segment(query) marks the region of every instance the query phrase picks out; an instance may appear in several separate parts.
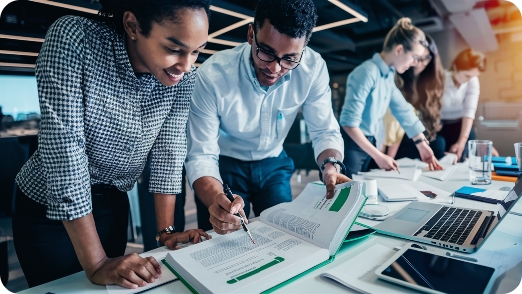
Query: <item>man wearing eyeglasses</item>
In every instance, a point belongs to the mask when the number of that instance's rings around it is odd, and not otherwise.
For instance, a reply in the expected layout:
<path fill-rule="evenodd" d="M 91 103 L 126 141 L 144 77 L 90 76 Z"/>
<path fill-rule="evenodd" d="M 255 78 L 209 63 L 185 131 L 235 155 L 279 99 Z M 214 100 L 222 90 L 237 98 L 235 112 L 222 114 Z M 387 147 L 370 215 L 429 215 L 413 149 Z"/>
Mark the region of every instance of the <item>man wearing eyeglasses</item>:
<path fill-rule="evenodd" d="M 332 111 L 328 72 L 324 61 L 320 55 L 306 46 L 317 18 L 316 9 L 312 0 L 260 0 L 256 9 L 254 24 L 249 25 L 248 42 L 233 49 L 217 52 L 198 68 L 188 125 L 188 154 L 186 162 L 187 176 L 196 193 L 199 228 L 206 230 L 213 228 L 217 233 L 224 234 L 241 228 L 239 219 L 232 214 L 239 212 L 246 218 L 249 214 L 251 203 L 256 216 L 271 206 L 292 200 L 290 180 L 294 170 L 293 162 L 281 147 L 301 107 L 313 144 L 315 157 L 322 170 L 323 180 L 327 186 L 327 198 L 333 197 L 335 184 L 350 180 L 338 172 L 343 156 L 343 143 L 338 124 Z M 223 192 L 222 183 L 229 185 L 236 199 L 231 203 Z"/>

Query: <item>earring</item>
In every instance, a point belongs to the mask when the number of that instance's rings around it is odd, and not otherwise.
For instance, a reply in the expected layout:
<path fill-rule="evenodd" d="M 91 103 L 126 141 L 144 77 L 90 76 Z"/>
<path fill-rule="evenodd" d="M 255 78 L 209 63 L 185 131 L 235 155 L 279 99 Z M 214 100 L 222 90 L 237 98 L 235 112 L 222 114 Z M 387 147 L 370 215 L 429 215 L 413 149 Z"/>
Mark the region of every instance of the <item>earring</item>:
<path fill-rule="evenodd" d="M 132 40 L 135 40 L 135 37 L 131 37 Z"/>

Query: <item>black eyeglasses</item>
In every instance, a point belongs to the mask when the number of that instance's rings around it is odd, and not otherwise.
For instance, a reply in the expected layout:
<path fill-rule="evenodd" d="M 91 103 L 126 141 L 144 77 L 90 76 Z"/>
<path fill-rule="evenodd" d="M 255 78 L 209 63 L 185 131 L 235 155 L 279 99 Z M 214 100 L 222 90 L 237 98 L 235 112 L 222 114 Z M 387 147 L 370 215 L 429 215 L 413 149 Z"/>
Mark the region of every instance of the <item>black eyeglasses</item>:
<path fill-rule="evenodd" d="M 276 61 L 283 68 L 290 70 L 294 69 L 299 65 L 303 55 L 304 51 L 302 52 L 299 60 L 297 61 L 286 58 L 281 58 L 277 56 L 272 53 L 265 50 L 259 47 L 255 33 L 254 34 L 254 39 L 256 46 L 256 55 L 261 61 L 269 63 Z"/>

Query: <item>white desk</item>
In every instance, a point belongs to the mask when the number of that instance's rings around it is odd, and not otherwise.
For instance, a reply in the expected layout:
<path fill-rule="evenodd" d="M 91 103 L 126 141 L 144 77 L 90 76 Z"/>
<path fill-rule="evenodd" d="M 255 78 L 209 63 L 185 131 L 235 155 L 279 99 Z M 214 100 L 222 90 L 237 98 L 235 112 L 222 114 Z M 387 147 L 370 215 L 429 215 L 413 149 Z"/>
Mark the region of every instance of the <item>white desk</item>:
<path fill-rule="evenodd" d="M 280 289 L 277 293 L 345 293 L 350 291 L 335 285 L 320 278 L 320 274 L 352 258 L 377 241 L 390 247 L 405 245 L 406 240 L 379 235 L 374 235 L 356 242 L 352 242 L 342 247 L 334 262 Z M 21 292 L 19 293 L 107 293 L 106 287 L 92 284 L 86 277 L 83 271 Z M 488 240 L 481 248 L 481 250 L 501 250 L 515 243 L 522 243 L 522 217 L 510 214 L 506 217 Z M 466 166 L 459 166 L 450 179 L 444 182 L 422 177 L 418 180 L 452 193 L 463 185 L 469 185 L 469 173 Z M 505 293 L 511 290 L 519 284 L 522 273 L 522 260 L 519 260 L 519 266 L 498 279 L 493 289 L 493 293 Z M 161 293 L 191 293 L 179 280 L 145 292 L 150 294 Z M 456 206 L 491 209 L 494 205 L 455 197 Z M 512 187 L 514 183 L 494 181 L 491 185 L 483 186 L 477 186 L 492 189 L 497 189 L 507 186 Z M 522 212 L 522 200 L 514 207 L 517 212 Z M 402 207 L 409 202 L 402 202 Z M 152 251 L 164 250 L 160 248 Z"/>

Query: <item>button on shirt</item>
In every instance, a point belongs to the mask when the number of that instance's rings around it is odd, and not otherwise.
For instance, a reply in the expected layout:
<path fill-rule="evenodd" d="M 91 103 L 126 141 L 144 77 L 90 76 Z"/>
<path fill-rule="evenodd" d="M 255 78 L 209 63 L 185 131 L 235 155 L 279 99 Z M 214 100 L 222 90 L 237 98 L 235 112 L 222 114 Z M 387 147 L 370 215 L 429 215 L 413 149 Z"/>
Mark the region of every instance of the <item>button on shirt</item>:
<path fill-rule="evenodd" d="M 324 61 L 319 54 L 306 47 L 300 65 L 279 79 L 277 83 L 265 90 L 261 86 L 256 77 L 251 60 L 251 47 L 247 42 L 233 49 L 218 52 L 201 65 L 198 69 L 188 125 L 189 148 L 186 164 L 187 175 L 191 185 L 196 180 L 204 176 L 211 176 L 221 181 L 218 165 L 219 154 L 245 161 L 254 161 L 277 156 L 283 151 L 282 145 L 301 106 L 313 145 L 315 158 L 326 149 L 336 149 L 343 155 L 343 143 L 338 124 L 333 114 L 328 72 Z"/>
<path fill-rule="evenodd" d="M 442 98 L 441 119 L 446 120 L 454 120 L 466 117 L 474 119 L 478 105 L 480 90 L 480 85 L 478 77 L 472 77 L 469 81 L 462 84 L 458 89 L 455 85 L 450 71 L 446 71 L 446 77 L 444 93 Z"/>
<path fill-rule="evenodd" d="M 163 86 L 152 74 L 144 74 L 138 79 L 134 73 L 128 58 L 123 34 L 117 34 L 113 27 L 101 22 L 74 16 L 66 16 L 56 21 L 48 31 L 36 64 L 36 74 L 42 119 L 39 134 L 39 148 L 23 167 L 16 180 L 22 191 L 33 200 L 47 206 L 47 217 L 56 220 L 73 220 L 91 212 L 91 184 L 112 184 L 123 192 L 131 189 L 143 170 L 148 154 L 152 152 L 151 173 L 149 191 L 157 193 L 173 194 L 181 192 L 181 174 L 186 152 L 186 125 L 195 76 L 195 68 L 176 85 L 171 87 Z"/>
<path fill-rule="evenodd" d="M 372 59 L 365 61 L 351 72 L 347 78 L 347 82 L 345 99 L 340 118 L 340 124 L 344 126 L 360 128 L 365 136 L 376 136 L 379 122 L 385 114 L 388 106 L 410 139 L 425 130 L 423 125 L 416 116 L 412 105 L 407 102 L 400 91 L 396 86 L 394 80 L 395 72 L 394 68 L 387 65 L 378 53 L 375 53 Z"/>

